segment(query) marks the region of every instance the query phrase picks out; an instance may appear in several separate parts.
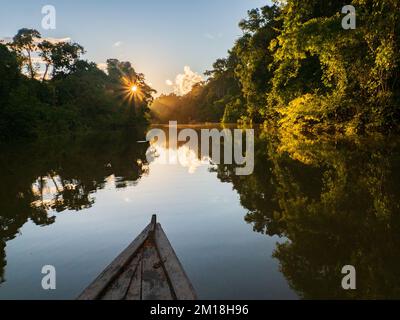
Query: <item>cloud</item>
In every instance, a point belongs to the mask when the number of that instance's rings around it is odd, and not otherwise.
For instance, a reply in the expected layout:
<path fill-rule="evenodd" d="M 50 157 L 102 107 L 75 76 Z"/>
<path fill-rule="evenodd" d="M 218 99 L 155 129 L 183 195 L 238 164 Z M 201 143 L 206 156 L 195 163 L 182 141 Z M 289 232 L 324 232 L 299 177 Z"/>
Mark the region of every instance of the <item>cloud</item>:
<path fill-rule="evenodd" d="M 124 43 L 122 41 L 118 41 L 114 43 L 113 46 L 115 47 L 119 47 Z"/>
<path fill-rule="evenodd" d="M 166 85 L 171 86 L 175 85 L 174 84 L 171 80 L 167 79 L 169 80 L 166 80 Z"/>
<path fill-rule="evenodd" d="M 45 71 L 45 67 L 46 63 L 43 60 L 39 55 L 39 50 L 36 50 L 32 55 L 31 57 L 32 61 L 36 70 L 37 76 L 40 80 L 43 76 Z M 72 39 L 68 37 L 64 38 L 58 38 L 45 37 L 41 38 L 35 38 L 33 43 L 37 44 L 41 43 L 43 41 L 47 41 L 53 44 L 63 43 L 72 41 L 70 40 Z M 13 42 L 13 38 L 9 37 L 2 37 L 4 38 L 0 38 L 0 43 L 6 44 L 12 42 Z M 49 78 L 50 74 L 50 72 L 47 73 L 47 78 Z"/>
<path fill-rule="evenodd" d="M 38 44 L 42 42 L 43 41 L 47 41 L 53 44 L 57 44 L 62 43 L 71 42 L 71 38 L 68 37 L 64 38 L 58 38 L 45 37 L 41 38 L 37 38 L 35 39 L 35 43 Z M 36 64 L 42 65 L 46 64 L 45 63 L 39 55 L 39 51 L 36 51 L 32 56 L 32 62 Z"/>
<path fill-rule="evenodd" d="M 98 63 L 97 66 L 99 69 L 105 72 L 107 71 L 107 63 Z"/>
<path fill-rule="evenodd" d="M 71 38 L 68 37 L 64 38 L 58 38 L 44 37 L 46 38 L 36 39 L 36 41 L 34 42 L 39 43 L 45 40 L 46 41 L 51 42 L 49 43 L 55 44 L 69 42 L 71 41 Z"/>
<path fill-rule="evenodd" d="M 47 41 L 53 44 L 56 44 L 66 42 L 70 42 L 71 40 L 72 39 L 68 37 L 64 38 L 56 38 L 48 37 L 45 37 L 41 38 L 35 38 L 34 40 L 35 44 L 38 44 L 42 42 L 43 41 Z M 0 38 L 0 43 L 6 44 L 4 43 L 9 43 L 13 42 L 13 38 L 11 37 L 2 37 L 4 38 Z"/>
<path fill-rule="evenodd" d="M 0 43 L 2 44 L 6 44 L 11 42 L 14 40 L 10 37 L 3 37 L 5 38 L 0 38 Z"/>
<path fill-rule="evenodd" d="M 174 89 L 175 94 L 180 95 L 184 95 L 190 92 L 195 84 L 196 84 L 203 81 L 203 77 L 199 74 L 191 70 L 190 66 L 185 66 L 184 69 L 184 73 L 180 74 L 177 75 L 175 80 Z M 167 81 L 167 85 L 173 85 L 172 81 L 168 80 Z"/>

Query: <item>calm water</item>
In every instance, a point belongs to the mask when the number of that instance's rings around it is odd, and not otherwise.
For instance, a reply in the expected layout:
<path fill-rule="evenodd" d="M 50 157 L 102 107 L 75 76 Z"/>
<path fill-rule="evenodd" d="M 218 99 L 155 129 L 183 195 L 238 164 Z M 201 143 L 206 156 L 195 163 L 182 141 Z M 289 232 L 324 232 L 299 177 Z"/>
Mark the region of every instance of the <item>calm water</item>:
<path fill-rule="evenodd" d="M 397 140 L 377 137 L 339 140 L 303 138 L 259 131 L 256 135 L 255 170 L 252 176 L 235 176 L 235 165 L 216 166 L 199 159 L 182 146 L 175 151 L 186 159 L 185 164 L 165 165 L 157 159 L 148 164 L 146 160 L 148 145 L 136 142 L 141 138 L 127 134 L 94 136 L 67 141 L 50 141 L 22 147 L 6 148 L 0 156 L 1 177 L 3 182 L 0 188 L 0 299 L 73 299 L 136 237 L 149 222 L 152 214 L 156 213 L 200 297 L 206 299 L 400 298 L 400 155 Z M 349 263 L 357 268 L 357 291 L 346 292 L 341 289 L 341 268 Z M 41 267 L 52 264 L 57 269 L 57 290 L 49 292 L 41 289 Z M 169 147 L 158 145 L 158 153 L 166 152 Z"/>

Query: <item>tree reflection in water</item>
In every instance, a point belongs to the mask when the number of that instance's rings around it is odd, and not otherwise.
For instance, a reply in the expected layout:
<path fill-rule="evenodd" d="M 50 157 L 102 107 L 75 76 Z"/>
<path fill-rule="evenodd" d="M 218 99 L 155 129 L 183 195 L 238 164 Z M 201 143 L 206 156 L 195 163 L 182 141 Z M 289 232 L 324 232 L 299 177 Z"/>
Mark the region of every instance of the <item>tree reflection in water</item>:
<path fill-rule="evenodd" d="M 91 207 L 95 201 L 93 194 L 100 189 L 104 188 L 107 182 L 114 181 L 116 188 L 123 188 L 134 184 L 147 172 L 146 151 L 149 145 L 137 143 L 134 135 L 126 135 L 120 134 L 88 136 L 84 138 L 47 141 L 32 145 L 9 148 L 0 155 L 0 165 L 2 169 L 2 183 L 0 190 L 1 211 L 0 216 L 0 284 L 4 279 L 4 270 L 6 265 L 5 250 L 6 242 L 15 238 L 22 226 L 29 220 L 40 226 L 49 225 L 55 223 L 56 217 L 49 215 L 49 212 L 62 212 L 66 210 L 79 211 Z"/>
<path fill-rule="evenodd" d="M 287 242 L 277 245 L 273 256 L 279 260 L 281 270 L 291 286 L 301 297 L 308 299 L 336 298 L 340 299 L 361 298 L 367 299 L 400 298 L 400 191 L 400 157 L 398 141 L 377 136 L 362 139 L 358 138 L 316 138 L 286 133 L 275 134 L 264 132 L 257 137 L 255 157 L 255 173 L 250 177 L 235 176 L 233 166 L 219 166 L 217 171 L 220 179 L 233 185 L 240 195 L 242 205 L 249 211 L 245 219 L 254 226 L 254 230 L 271 236 L 276 235 L 288 238 Z M 342 267 L 346 265 L 354 265 L 357 270 L 357 291 L 344 291 L 341 287 Z"/>
<path fill-rule="evenodd" d="M 301 297 L 309 299 L 344 298 L 400 298 L 400 168 L 400 150 L 398 141 L 377 136 L 362 138 L 313 137 L 290 133 L 261 131 L 257 133 L 255 149 L 255 170 L 252 176 L 235 176 L 235 165 L 210 165 L 210 171 L 216 171 L 220 181 L 232 184 L 240 196 L 242 206 L 248 211 L 245 220 L 253 225 L 254 231 L 270 236 L 279 236 L 288 240 L 275 246 L 274 256 L 279 262 L 281 271 L 291 286 Z M 6 242 L 15 237 L 21 227 L 30 219 L 37 225 L 48 225 L 55 222 L 55 216 L 49 216 L 49 212 L 76 211 L 91 207 L 95 203 L 94 193 L 109 183 L 114 183 L 116 188 L 123 188 L 135 184 L 148 170 L 146 159 L 147 144 L 137 144 L 133 137 L 99 136 L 72 141 L 57 141 L 8 150 L 0 155 L 3 182 L 0 191 L 1 202 L 0 225 L 0 277 L 4 276 Z M 342 268 L 346 265 L 354 265 L 357 270 L 357 291 L 345 291 L 341 288 Z M 188 168 L 194 168 L 201 163 L 190 158 Z"/>

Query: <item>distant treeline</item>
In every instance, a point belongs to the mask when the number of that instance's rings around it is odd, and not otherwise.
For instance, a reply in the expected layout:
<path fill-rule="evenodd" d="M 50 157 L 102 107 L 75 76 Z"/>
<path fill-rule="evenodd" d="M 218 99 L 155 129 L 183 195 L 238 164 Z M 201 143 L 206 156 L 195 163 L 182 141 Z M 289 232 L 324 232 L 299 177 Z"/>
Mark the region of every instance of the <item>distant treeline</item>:
<path fill-rule="evenodd" d="M 390 130 L 399 127 L 400 116 L 400 2 L 396 0 L 378 0 L 374 1 L 358 0 L 349 1 L 329 0 L 290 0 L 276 1 L 274 5 L 248 11 L 248 17 L 239 23 L 244 34 L 236 41 L 227 58 L 217 60 L 210 71 L 205 73 L 208 79 L 194 87 L 190 93 L 182 97 L 174 95 L 162 96 L 152 105 L 155 121 L 177 120 L 182 121 L 211 121 L 261 123 L 269 122 L 276 126 L 310 130 L 351 133 L 372 130 Z M 345 30 L 341 25 L 345 14 L 341 14 L 343 6 L 353 4 L 356 10 L 356 29 Z"/>
<path fill-rule="evenodd" d="M 136 72 L 129 62 L 121 62 L 115 59 L 107 60 L 107 73 L 99 69 L 95 63 L 82 60 L 81 56 L 84 52 L 83 47 L 78 44 L 70 42 L 52 42 L 42 39 L 38 31 L 29 29 L 21 29 L 10 44 L 0 44 L 0 142 L 11 141 L 22 138 L 37 138 L 42 136 L 127 127 L 135 127 L 145 124 L 148 120 L 148 106 L 152 100 L 152 95 L 155 91 L 145 83 L 144 75 Z M 40 64 L 36 63 L 40 58 Z"/>

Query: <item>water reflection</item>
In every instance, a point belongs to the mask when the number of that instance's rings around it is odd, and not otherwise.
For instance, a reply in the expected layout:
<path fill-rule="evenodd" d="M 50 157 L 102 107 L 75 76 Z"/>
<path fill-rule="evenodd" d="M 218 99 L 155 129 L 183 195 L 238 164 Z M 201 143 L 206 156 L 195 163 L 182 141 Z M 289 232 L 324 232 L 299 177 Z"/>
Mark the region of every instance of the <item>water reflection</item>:
<path fill-rule="evenodd" d="M 236 165 L 212 165 L 212 156 L 198 159 L 199 150 L 195 152 L 182 143 L 172 150 L 169 145 L 153 145 L 154 165 L 163 153 L 171 152 L 187 170 L 190 175 L 204 165 L 223 182 L 231 184 L 239 195 L 241 204 L 247 211 L 245 221 L 252 225 L 255 232 L 270 236 L 278 236 L 289 241 L 276 245 L 273 256 L 279 263 L 281 271 L 294 291 L 301 297 L 309 299 L 342 298 L 400 298 L 400 181 L 400 157 L 398 140 L 376 136 L 362 139 L 352 138 L 313 137 L 264 131 L 256 132 L 255 149 L 255 170 L 251 176 L 236 176 Z M 3 182 L 0 191 L 1 208 L 0 217 L 0 279 L 4 278 L 6 263 L 5 250 L 6 242 L 16 237 L 21 227 L 30 219 L 38 226 L 54 224 L 57 219 L 48 212 L 81 211 L 95 205 L 95 192 L 112 184 L 117 189 L 136 185 L 142 176 L 149 174 L 148 145 L 137 143 L 136 137 L 119 135 L 106 135 L 84 138 L 73 141 L 55 141 L 9 150 L 0 155 Z M 341 287 L 341 267 L 351 264 L 357 268 L 357 291 L 344 291 Z M 177 193 L 172 202 L 179 202 L 181 195 Z"/>
<path fill-rule="evenodd" d="M 61 141 L 48 141 L 38 144 L 17 147 L 2 153 L 0 157 L 0 161 L 2 184 L 0 188 L 1 209 L 0 218 L 0 283 L 4 281 L 4 271 L 6 264 L 5 250 L 6 242 L 16 237 L 20 229 L 28 220 L 32 220 L 36 225 L 41 226 L 53 224 L 56 220 L 55 216 L 48 216 L 50 211 L 62 212 L 68 210 L 78 211 L 89 208 L 95 204 L 94 192 L 104 188 L 109 179 L 115 180 L 115 188 L 123 188 L 134 184 L 149 170 L 145 155 L 148 145 L 136 143 L 135 135 L 127 137 L 121 134 L 113 135 L 98 135 L 78 139 Z"/>
<path fill-rule="evenodd" d="M 245 218 L 247 222 L 252 223 L 255 231 L 271 235 L 285 236 L 289 239 L 286 243 L 277 245 L 274 256 L 279 261 L 281 270 L 293 289 L 302 297 L 307 299 L 346 298 L 380 299 L 400 297 L 400 213 L 399 172 L 400 156 L 397 142 L 379 137 L 373 137 L 362 139 L 339 139 L 295 136 L 288 133 L 278 135 L 264 132 L 259 135 L 256 144 L 256 170 L 253 176 L 246 178 L 233 175 L 233 168 L 226 166 L 219 166 L 218 173 L 220 179 L 233 184 L 240 195 L 242 205 L 249 210 Z M 341 287 L 341 270 L 344 265 L 354 265 L 357 270 L 357 291 L 344 291 Z"/>

